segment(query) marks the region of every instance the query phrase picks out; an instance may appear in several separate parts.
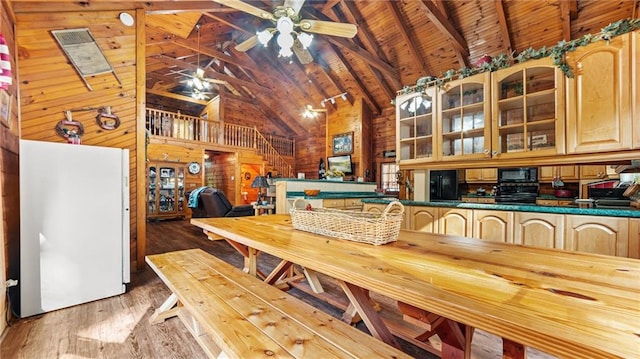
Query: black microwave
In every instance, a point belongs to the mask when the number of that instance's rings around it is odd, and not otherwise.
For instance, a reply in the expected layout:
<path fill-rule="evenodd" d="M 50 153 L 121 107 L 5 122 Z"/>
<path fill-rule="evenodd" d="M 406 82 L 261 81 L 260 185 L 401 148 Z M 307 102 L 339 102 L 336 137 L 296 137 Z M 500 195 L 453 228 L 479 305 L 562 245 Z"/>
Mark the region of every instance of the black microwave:
<path fill-rule="evenodd" d="M 536 167 L 526 168 L 498 168 L 498 182 L 503 183 L 537 183 L 538 179 Z"/>

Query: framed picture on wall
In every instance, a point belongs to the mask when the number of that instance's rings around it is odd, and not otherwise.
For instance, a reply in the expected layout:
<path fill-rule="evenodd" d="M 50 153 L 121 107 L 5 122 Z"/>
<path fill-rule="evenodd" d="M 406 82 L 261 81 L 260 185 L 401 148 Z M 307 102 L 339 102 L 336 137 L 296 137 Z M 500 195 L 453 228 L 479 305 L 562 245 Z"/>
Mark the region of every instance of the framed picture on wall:
<path fill-rule="evenodd" d="M 5 90 L 0 90 L 0 122 L 6 127 L 10 128 L 11 104 L 12 100 L 12 96 Z"/>
<path fill-rule="evenodd" d="M 333 152 L 333 155 L 349 154 L 353 154 L 353 132 L 347 132 L 349 133 L 338 134 L 333 136 L 333 144 L 332 148 Z"/>

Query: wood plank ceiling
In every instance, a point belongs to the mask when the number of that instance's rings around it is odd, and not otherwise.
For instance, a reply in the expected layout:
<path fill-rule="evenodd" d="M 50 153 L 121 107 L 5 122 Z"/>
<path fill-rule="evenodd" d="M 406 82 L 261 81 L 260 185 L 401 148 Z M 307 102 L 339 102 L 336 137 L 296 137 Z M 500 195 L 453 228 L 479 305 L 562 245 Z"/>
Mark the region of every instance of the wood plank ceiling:
<path fill-rule="evenodd" d="M 110 0 L 77 1 L 67 0 L 57 1 L 13 0 L 13 12 L 57 11 L 130 10 L 138 8 L 146 10 L 147 104 L 151 107 L 175 110 L 197 115 L 206 102 L 192 99 L 185 83 L 198 66 L 204 68 L 206 76 L 214 80 L 213 96 L 219 94 L 257 105 L 265 117 L 276 123 L 293 136 L 303 136 L 307 133 L 301 112 L 308 104 L 318 109 L 323 99 L 346 92 L 350 103 L 361 98 L 376 116 L 392 108 L 391 101 L 404 85 L 413 85 L 418 78 L 429 75 L 439 77 L 448 70 L 472 66 L 483 55 L 514 54 L 530 47 L 535 49 L 598 32 L 605 26 L 618 20 L 639 17 L 639 0 L 408 0 L 396 1 L 306 0 L 300 14 L 304 18 L 357 24 L 358 34 L 352 39 L 316 34 L 310 49 L 314 61 L 304 66 L 294 56 L 289 58 L 278 57 L 275 42 L 266 47 L 259 45 L 246 52 L 239 52 L 233 47 L 272 23 L 221 4 L 217 0 L 187 1 L 160 0 L 154 1 L 126 1 Z M 269 11 L 282 4 L 283 0 L 244 1 L 255 7 Z"/>

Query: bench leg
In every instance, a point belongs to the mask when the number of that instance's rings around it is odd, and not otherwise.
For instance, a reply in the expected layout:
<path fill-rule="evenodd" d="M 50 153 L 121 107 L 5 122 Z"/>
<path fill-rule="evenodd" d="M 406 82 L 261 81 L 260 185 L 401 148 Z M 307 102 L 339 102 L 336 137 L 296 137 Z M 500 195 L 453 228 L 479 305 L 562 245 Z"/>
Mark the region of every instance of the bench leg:
<path fill-rule="evenodd" d="M 149 324 L 158 324 L 169 318 L 173 317 L 177 315 L 178 303 L 178 299 L 176 295 L 172 293 L 158 309 L 153 313 L 149 319 Z"/>
<path fill-rule="evenodd" d="M 319 280 L 315 271 L 308 269 L 303 267 L 303 272 L 312 290 L 316 293 L 323 293 L 324 291 L 322 285 Z"/>
<path fill-rule="evenodd" d="M 340 285 L 347 296 L 362 318 L 365 324 L 373 336 L 390 345 L 400 350 L 402 350 L 399 344 L 384 323 L 370 302 L 368 294 L 364 289 L 350 283 L 339 280 Z"/>
<path fill-rule="evenodd" d="M 523 345 L 504 338 L 502 338 L 503 342 L 503 359 L 526 359 L 526 353 L 525 349 Z"/>

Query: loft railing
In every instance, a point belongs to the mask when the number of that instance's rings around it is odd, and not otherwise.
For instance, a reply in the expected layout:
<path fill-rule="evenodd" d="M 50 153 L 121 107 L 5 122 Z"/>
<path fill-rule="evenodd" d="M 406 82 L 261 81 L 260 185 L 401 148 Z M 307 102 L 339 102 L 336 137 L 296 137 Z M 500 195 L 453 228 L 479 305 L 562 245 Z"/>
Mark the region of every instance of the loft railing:
<path fill-rule="evenodd" d="M 198 117 L 160 110 L 146 108 L 146 128 L 151 136 L 179 139 L 235 148 L 250 149 L 254 150 L 266 160 L 282 177 L 293 177 L 293 168 L 284 157 L 293 158 L 295 141 L 284 137 L 272 135 L 263 135 L 255 127 L 251 127 L 232 124 L 223 124 L 218 121 L 211 121 Z"/>

